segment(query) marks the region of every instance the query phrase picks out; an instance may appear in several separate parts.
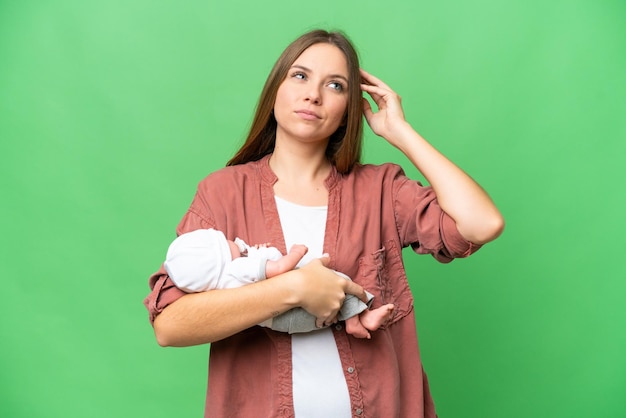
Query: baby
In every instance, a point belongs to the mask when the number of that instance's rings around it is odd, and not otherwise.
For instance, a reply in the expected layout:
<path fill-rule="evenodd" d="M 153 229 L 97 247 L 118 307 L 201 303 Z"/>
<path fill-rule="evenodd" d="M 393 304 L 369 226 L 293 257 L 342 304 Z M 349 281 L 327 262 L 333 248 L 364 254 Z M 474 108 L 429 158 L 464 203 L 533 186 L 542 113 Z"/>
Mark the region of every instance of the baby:
<path fill-rule="evenodd" d="M 297 264 L 308 251 L 307 246 L 294 244 L 287 255 L 282 255 L 279 250 L 266 244 L 250 246 L 238 238 L 234 241 L 227 240 L 222 232 L 214 229 L 200 229 L 179 236 L 173 241 L 168 250 L 164 266 L 174 284 L 186 292 L 198 292 L 215 289 L 235 288 L 279 275 L 295 268 Z M 347 294 L 337 319 L 345 321 L 347 332 L 357 338 L 371 338 L 369 331 L 375 331 L 391 317 L 394 307 L 391 303 L 375 309 L 367 309 L 374 296 L 367 292 L 368 305 L 352 295 Z M 281 332 L 296 333 L 309 332 L 317 329 L 314 317 L 302 308 L 295 308 L 259 324 Z M 335 272 L 347 280 L 351 280 L 345 274 Z"/>

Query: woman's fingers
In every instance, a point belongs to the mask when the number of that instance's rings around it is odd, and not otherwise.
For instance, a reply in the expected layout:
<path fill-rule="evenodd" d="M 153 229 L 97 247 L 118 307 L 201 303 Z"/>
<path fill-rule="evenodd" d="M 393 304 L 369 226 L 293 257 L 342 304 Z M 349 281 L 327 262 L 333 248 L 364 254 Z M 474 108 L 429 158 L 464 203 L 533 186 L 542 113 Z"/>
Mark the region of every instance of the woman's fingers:
<path fill-rule="evenodd" d="M 342 279 L 342 283 L 345 283 L 344 289 L 344 293 L 354 295 L 365 303 L 369 301 L 366 293 L 362 286 L 361 286 L 356 283 L 349 280 Z M 335 311 L 324 317 L 316 317 L 316 327 L 321 328 L 329 326 L 338 322 L 338 313 L 339 312 Z"/>
<path fill-rule="evenodd" d="M 368 298 L 365 291 L 362 286 L 352 281 L 346 280 L 345 284 L 344 293 L 353 295 L 360 299 L 362 301 L 367 303 L 368 302 Z"/>
<path fill-rule="evenodd" d="M 379 107 L 390 102 L 394 100 L 399 103 L 401 100 L 400 96 L 393 91 L 389 89 L 376 86 L 367 85 L 366 83 L 361 85 L 362 90 L 368 93 L 377 104 Z"/>
<path fill-rule="evenodd" d="M 361 87 L 362 91 L 370 96 L 376 105 L 377 109 L 374 109 L 367 98 L 363 98 L 363 113 L 367 122 L 374 133 L 381 136 L 389 141 L 392 134 L 393 127 L 397 124 L 405 120 L 401 102 L 401 97 L 384 82 L 371 74 L 361 69 L 361 76 L 362 82 Z"/>
<path fill-rule="evenodd" d="M 361 89 L 367 92 L 371 95 L 373 96 L 378 95 L 376 96 L 382 97 L 386 95 L 391 92 L 393 91 L 390 89 L 374 85 L 366 84 L 361 83 Z"/>
<path fill-rule="evenodd" d="M 384 96 L 373 91 L 368 88 L 374 87 L 372 86 L 362 85 L 362 90 L 369 94 L 370 96 L 374 101 L 379 109 L 384 107 L 386 104 Z"/>
<path fill-rule="evenodd" d="M 381 80 L 362 69 L 360 69 L 362 78 L 361 89 L 369 94 L 379 107 L 384 104 L 395 99 L 399 103 L 401 99 L 394 90 Z"/>
<path fill-rule="evenodd" d="M 316 318 L 315 326 L 318 328 L 322 328 L 330 326 L 338 322 L 338 320 L 337 315 L 335 315 L 331 317 L 321 318 Z"/>
<path fill-rule="evenodd" d="M 393 91 L 392 89 L 381 80 L 378 78 L 362 69 L 360 69 L 361 76 L 365 83 L 374 86 L 378 86 L 388 90 Z"/>
<path fill-rule="evenodd" d="M 347 294 L 354 295 L 364 302 L 368 301 L 367 295 L 363 287 L 356 283 L 343 277 L 336 272 L 325 267 L 330 260 L 326 253 L 323 257 L 313 260 L 298 270 L 303 275 L 297 286 L 302 295 L 301 307 L 316 317 L 315 325 L 319 328 L 329 326 L 337 322 L 338 313 L 345 299 Z"/>
<path fill-rule="evenodd" d="M 345 280 L 332 270 L 325 267 L 329 260 L 328 255 L 321 258 L 313 260 L 298 270 L 301 275 L 302 280 L 298 280 L 297 289 L 300 294 L 300 306 L 315 316 L 319 320 L 315 323 L 319 326 L 331 322 L 335 317 L 345 298 L 344 285 Z"/>

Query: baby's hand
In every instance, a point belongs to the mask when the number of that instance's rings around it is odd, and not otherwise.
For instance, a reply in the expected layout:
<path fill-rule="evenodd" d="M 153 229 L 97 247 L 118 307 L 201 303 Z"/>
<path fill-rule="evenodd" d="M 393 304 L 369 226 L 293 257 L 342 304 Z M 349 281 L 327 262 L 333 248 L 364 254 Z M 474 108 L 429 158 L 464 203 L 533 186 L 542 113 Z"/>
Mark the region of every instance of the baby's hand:
<path fill-rule="evenodd" d="M 292 246 L 288 254 L 277 260 L 268 260 L 266 264 L 266 277 L 270 278 L 294 269 L 298 263 L 308 251 L 308 248 L 303 245 L 297 244 Z"/>

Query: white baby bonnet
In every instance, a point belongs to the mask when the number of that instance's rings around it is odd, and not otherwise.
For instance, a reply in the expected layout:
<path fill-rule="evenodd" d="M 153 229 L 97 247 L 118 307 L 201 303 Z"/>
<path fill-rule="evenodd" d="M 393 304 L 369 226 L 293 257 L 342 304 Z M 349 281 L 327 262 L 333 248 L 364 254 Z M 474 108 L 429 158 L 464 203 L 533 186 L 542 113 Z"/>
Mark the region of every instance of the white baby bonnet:
<path fill-rule="evenodd" d="M 201 229 L 180 235 L 171 244 L 168 249 L 164 266 L 168 274 L 177 287 L 189 291 L 197 292 L 206 290 L 207 281 L 198 279 L 210 277 L 217 278 L 222 276 L 225 265 L 232 260 L 231 251 L 225 236 L 222 232 L 214 229 Z"/>

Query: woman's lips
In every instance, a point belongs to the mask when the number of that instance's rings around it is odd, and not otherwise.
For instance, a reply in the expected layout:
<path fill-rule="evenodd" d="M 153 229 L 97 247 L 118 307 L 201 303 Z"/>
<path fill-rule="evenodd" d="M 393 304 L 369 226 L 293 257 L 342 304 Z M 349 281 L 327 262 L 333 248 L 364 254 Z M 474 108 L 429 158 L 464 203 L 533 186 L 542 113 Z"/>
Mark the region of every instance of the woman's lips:
<path fill-rule="evenodd" d="M 321 117 L 316 113 L 312 111 L 304 109 L 300 109 L 302 110 L 296 110 L 295 113 L 303 119 L 308 120 L 314 120 L 321 119 Z"/>

